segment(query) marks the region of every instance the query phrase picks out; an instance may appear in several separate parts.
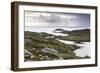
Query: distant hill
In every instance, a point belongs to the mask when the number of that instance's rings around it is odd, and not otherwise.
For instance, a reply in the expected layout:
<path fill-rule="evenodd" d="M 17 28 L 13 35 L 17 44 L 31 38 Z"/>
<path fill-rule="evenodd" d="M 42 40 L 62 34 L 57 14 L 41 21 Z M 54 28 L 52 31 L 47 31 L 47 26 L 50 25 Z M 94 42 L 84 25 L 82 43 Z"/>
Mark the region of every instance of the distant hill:
<path fill-rule="evenodd" d="M 68 34 L 68 36 L 56 36 L 56 38 L 59 38 L 65 40 L 69 40 L 77 42 L 89 42 L 90 40 L 90 29 L 86 29 L 76 30 L 69 31 L 62 29 L 56 29 L 52 32 L 59 33 Z"/>
<path fill-rule="evenodd" d="M 63 29 L 56 29 L 52 32 L 57 33 L 69 34 L 71 32 Z"/>
<path fill-rule="evenodd" d="M 84 33 L 88 33 L 86 32 L 90 33 L 90 29 L 86 29 L 74 30 L 70 31 L 62 29 L 56 29 L 52 32 L 58 33 L 69 34 L 73 34 Z"/>

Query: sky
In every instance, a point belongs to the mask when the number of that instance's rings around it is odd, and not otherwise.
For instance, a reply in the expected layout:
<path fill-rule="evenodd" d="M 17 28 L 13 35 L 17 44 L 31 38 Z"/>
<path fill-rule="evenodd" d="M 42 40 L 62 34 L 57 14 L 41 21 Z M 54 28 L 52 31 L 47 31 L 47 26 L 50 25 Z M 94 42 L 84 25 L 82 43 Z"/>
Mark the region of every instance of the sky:
<path fill-rule="evenodd" d="M 56 27 L 57 26 L 58 27 L 62 26 L 72 28 L 89 28 L 90 26 L 90 14 L 76 13 L 69 13 L 65 12 L 67 13 L 57 12 L 44 12 L 46 11 L 43 12 L 39 11 L 41 12 L 37 11 L 25 11 L 25 26 L 47 26 L 48 27 L 50 26 L 53 27 L 51 26 Z"/>

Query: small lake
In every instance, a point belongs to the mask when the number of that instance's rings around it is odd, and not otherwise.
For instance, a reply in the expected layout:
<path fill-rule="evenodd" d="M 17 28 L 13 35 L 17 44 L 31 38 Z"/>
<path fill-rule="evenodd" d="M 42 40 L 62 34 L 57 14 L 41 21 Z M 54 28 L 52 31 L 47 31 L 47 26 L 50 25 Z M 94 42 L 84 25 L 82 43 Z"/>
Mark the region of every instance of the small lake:
<path fill-rule="evenodd" d="M 76 45 L 80 47 L 79 49 L 74 50 L 74 52 L 76 55 L 77 56 L 83 57 L 87 56 L 91 56 L 91 47 L 90 42 L 83 42 L 80 44 L 78 44 L 73 41 L 71 41 L 59 40 L 59 41 L 64 43 L 67 44 L 71 44 Z"/>

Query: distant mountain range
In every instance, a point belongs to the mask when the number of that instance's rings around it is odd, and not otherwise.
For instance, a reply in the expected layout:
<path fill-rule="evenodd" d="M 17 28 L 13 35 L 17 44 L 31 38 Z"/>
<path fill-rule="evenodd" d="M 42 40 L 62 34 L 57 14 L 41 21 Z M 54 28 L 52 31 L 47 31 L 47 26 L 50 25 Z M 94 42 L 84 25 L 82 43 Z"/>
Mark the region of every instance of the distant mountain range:
<path fill-rule="evenodd" d="M 76 33 L 74 34 L 83 33 L 87 33 L 88 32 L 89 34 L 90 30 L 91 29 L 86 29 L 74 30 L 70 31 L 62 29 L 56 29 L 52 32 L 59 33 L 68 34 L 72 34 Z"/>
<path fill-rule="evenodd" d="M 84 41 L 85 42 L 89 42 L 90 40 L 90 29 L 86 29 L 76 30 L 69 31 L 62 29 L 56 29 L 52 32 L 59 33 L 68 34 L 68 36 L 56 36 L 56 38 L 59 38 L 65 40 L 69 40 L 79 42 Z"/>

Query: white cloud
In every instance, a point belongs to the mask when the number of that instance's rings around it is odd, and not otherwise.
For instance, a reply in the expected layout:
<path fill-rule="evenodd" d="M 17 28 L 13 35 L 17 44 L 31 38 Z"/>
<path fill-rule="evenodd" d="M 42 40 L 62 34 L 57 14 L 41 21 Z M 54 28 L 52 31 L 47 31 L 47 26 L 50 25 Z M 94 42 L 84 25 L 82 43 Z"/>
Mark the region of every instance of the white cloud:
<path fill-rule="evenodd" d="M 50 16 L 50 13 L 38 12 L 26 11 L 25 12 L 25 16 L 31 16 L 29 17 L 34 16 L 40 16 L 41 15 L 46 16 Z"/>
<path fill-rule="evenodd" d="M 78 21 L 78 16 L 76 15 L 67 14 L 57 13 L 53 13 L 39 12 L 27 12 L 26 10 L 25 15 L 25 26 L 61 26 L 74 27 L 80 27 L 80 23 L 81 24 L 79 20 Z"/>
<path fill-rule="evenodd" d="M 60 16 L 61 18 L 65 18 L 70 20 L 71 19 L 76 19 L 78 17 L 74 15 L 69 15 L 65 14 L 67 15 L 63 14 L 65 15 L 61 14 Z"/>

